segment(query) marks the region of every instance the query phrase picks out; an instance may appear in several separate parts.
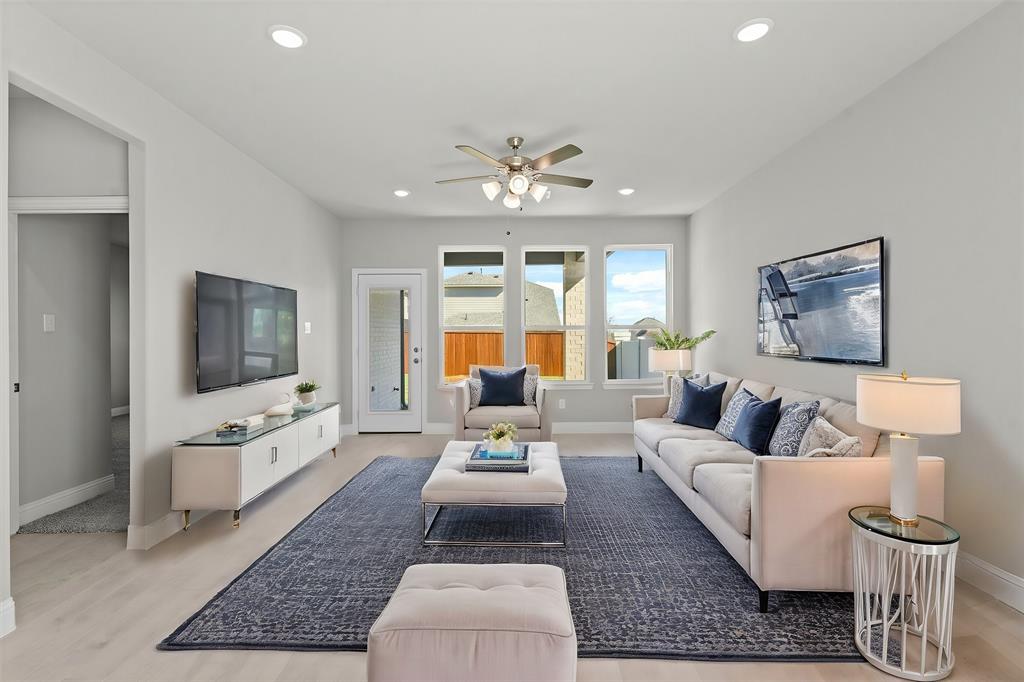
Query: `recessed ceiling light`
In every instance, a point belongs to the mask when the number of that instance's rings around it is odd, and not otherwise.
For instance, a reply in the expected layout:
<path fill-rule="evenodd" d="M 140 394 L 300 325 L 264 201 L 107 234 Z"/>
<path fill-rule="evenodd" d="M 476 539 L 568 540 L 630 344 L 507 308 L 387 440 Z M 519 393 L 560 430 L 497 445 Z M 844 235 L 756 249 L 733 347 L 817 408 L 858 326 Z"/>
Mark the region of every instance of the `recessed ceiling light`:
<path fill-rule="evenodd" d="M 635 189 L 631 188 L 622 188 L 618 190 L 619 195 L 628 196 L 632 195 L 635 191 Z"/>
<path fill-rule="evenodd" d="M 303 46 L 307 43 L 307 38 L 302 32 L 295 28 L 284 25 L 275 25 L 268 28 L 268 33 L 274 42 L 283 47 L 291 49 L 299 48 Z"/>
<path fill-rule="evenodd" d="M 772 30 L 774 23 L 770 18 L 757 18 L 746 22 L 737 29 L 734 34 L 735 39 L 741 42 L 754 42 L 764 37 Z"/>
<path fill-rule="evenodd" d="M 410 191 L 402 189 L 397 189 L 393 192 L 396 197 L 404 198 L 410 195 Z"/>

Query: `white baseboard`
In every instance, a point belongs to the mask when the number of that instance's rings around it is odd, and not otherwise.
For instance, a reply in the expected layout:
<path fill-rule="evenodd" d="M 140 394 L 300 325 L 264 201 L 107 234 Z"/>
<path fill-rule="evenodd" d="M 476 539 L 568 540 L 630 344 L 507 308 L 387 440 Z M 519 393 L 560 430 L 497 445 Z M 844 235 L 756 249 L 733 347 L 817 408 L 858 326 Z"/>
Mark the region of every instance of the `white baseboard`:
<path fill-rule="evenodd" d="M 340 424 L 340 434 L 342 437 L 347 436 L 357 435 L 357 430 L 355 424 Z"/>
<path fill-rule="evenodd" d="M 552 434 L 627 434 L 633 432 L 633 422 L 629 421 L 617 422 L 607 421 L 609 422 L 552 422 Z"/>
<path fill-rule="evenodd" d="M 11 596 L 0 602 L 0 639 L 15 630 L 15 602 Z"/>
<path fill-rule="evenodd" d="M 56 493 L 36 501 L 19 506 L 19 513 L 18 526 L 22 525 L 88 500 L 99 495 L 112 491 L 114 487 L 114 474 L 106 476 Z"/>
<path fill-rule="evenodd" d="M 156 521 L 145 525 L 128 524 L 127 549 L 132 550 L 147 550 L 176 534 L 182 530 L 183 518 L 182 513 L 172 511 Z M 210 511 L 192 511 L 190 522 L 194 524 L 207 515 Z"/>
<path fill-rule="evenodd" d="M 119 416 L 128 415 L 130 406 L 125 404 L 124 406 L 114 407 L 111 410 L 111 417 L 115 417 Z"/>
<path fill-rule="evenodd" d="M 1024 612 L 1024 578 L 1017 576 L 966 552 L 959 552 L 957 559 L 957 577 L 1000 600 L 1018 611 Z"/>

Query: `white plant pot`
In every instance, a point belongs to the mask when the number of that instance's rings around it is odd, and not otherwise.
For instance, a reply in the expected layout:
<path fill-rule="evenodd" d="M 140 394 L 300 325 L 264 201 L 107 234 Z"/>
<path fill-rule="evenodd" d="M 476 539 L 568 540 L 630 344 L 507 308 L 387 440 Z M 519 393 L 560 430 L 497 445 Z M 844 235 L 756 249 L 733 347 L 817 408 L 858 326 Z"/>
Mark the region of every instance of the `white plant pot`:
<path fill-rule="evenodd" d="M 299 403 L 305 406 L 311 405 L 316 402 L 316 395 L 315 390 L 311 392 L 298 394 L 298 399 Z"/>
<path fill-rule="evenodd" d="M 499 440 L 488 439 L 486 442 L 487 450 L 490 452 L 511 452 L 513 449 L 513 440 L 510 436 Z"/>

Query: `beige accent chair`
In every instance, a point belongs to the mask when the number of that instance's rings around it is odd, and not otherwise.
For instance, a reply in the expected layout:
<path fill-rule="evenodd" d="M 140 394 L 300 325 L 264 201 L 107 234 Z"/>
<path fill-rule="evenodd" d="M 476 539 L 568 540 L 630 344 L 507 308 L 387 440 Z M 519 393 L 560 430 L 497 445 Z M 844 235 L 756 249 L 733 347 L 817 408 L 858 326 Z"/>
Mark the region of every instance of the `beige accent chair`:
<path fill-rule="evenodd" d="M 637 395 L 633 399 L 634 439 L 640 471 L 646 463 L 668 485 L 750 576 L 759 589 L 761 612 L 767 611 L 770 590 L 852 591 L 851 531 L 847 514 L 856 505 L 889 505 L 890 464 L 888 436 L 856 422 L 856 405 L 795 389 L 709 372 L 711 384 L 727 382 L 722 410 L 737 391 L 745 388 L 764 400 L 782 398 L 782 405 L 800 401 L 820 400 L 819 415 L 847 434 L 861 437 L 864 456 L 853 458 L 758 456 L 714 431 L 681 424 L 666 416 L 670 396 Z M 919 513 L 942 520 L 944 504 L 944 459 L 937 457 L 919 458 Z"/>
<path fill-rule="evenodd" d="M 551 441 L 551 420 L 544 402 L 545 389 L 538 383 L 535 405 L 505 406 L 486 406 L 471 408 L 471 394 L 468 380 L 455 384 L 455 423 L 454 428 L 455 440 L 481 441 L 484 433 L 496 422 L 509 421 L 518 427 L 518 441 Z M 470 378 L 480 379 L 480 368 L 502 371 L 514 371 L 521 367 L 488 366 L 470 365 Z M 539 364 L 526 365 L 528 375 L 539 376 Z"/>

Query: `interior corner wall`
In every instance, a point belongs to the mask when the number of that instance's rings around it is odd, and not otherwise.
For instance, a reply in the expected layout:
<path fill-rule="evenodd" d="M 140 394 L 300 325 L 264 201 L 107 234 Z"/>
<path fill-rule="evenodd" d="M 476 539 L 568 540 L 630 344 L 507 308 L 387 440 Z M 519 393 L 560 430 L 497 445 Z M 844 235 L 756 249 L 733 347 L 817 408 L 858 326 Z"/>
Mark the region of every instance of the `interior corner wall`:
<path fill-rule="evenodd" d="M 689 259 L 690 327 L 719 329 L 714 341 L 701 347 L 700 364 L 733 374 L 853 399 L 856 373 L 885 371 L 962 378 L 962 435 L 923 439 L 921 452 L 946 458 L 946 519 L 962 532 L 962 550 L 1017 576 L 1024 576 L 1024 542 L 1007 540 L 1024 526 L 1024 458 L 1019 431 L 1024 380 L 1024 281 L 1022 275 L 1024 128 L 1024 5 L 1006 2 L 690 217 Z M 755 355 L 757 266 L 881 235 L 887 240 L 888 368 L 860 368 L 764 357 Z"/>
<path fill-rule="evenodd" d="M 586 246 L 589 250 L 590 295 L 588 359 L 592 389 L 552 389 L 548 400 L 566 399 L 566 409 L 554 407 L 553 422 L 628 422 L 631 418 L 631 399 L 634 394 L 661 392 L 661 385 L 650 388 L 603 388 L 605 347 L 603 320 L 603 247 L 618 244 L 671 244 L 673 248 L 673 326 L 681 328 L 684 317 L 685 251 L 685 217 L 550 218 L 525 216 L 497 206 L 495 218 L 436 218 L 345 221 L 343 231 L 343 247 L 339 251 L 338 267 L 343 272 L 340 317 L 347 331 L 339 339 L 339 356 L 351 358 L 351 272 L 353 268 L 414 268 L 427 270 L 425 298 L 427 307 L 425 319 L 427 402 L 424 422 L 453 426 L 452 391 L 440 388 L 440 370 L 438 357 L 439 333 L 438 246 L 503 246 L 506 250 L 506 328 L 508 335 L 506 365 L 523 362 L 521 336 L 521 247 L 547 245 Z M 352 373 L 349 363 L 342 364 L 340 384 L 346 392 L 351 390 Z M 352 406 L 343 401 L 342 422 L 353 423 Z"/>
<path fill-rule="evenodd" d="M 339 375 L 338 328 L 338 219 L 290 185 L 23 2 L 4 4 L 3 37 L 8 68 L 18 84 L 32 84 L 33 92 L 129 141 L 129 157 L 145 158 L 143 183 L 130 186 L 132 206 L 140 210 L 131 217 L 132 347 L 143 350 L 144 382 L 136 401 L 136 356 L 133 351 L 132 406 L 135 411 L 132 430 L 133 508 L 130 534 L 164 519 L 170 513 L 170 448 L 176 440 L 214 427 L 223 420 L 262 411 L 292 389 L 299 378 Z M 265 384 L 198 395 L 195 388 L 194 273 L 196 269 L 294 288 L 298 291 L 298 323 L 312 322 L 312 335 L 299 334 L 300 377 L 281 378 Z M 336 400 L 340 394 L 329 378 L 321 394 L 324 400 Z M 135 420 L 144 418 L 143 438 L 136 439 Z M 135 504 L 140 480 L 142 505 Z M 149 534 L 144 531 L 142 546 L 149 546 Z M 142 306 L 136 307 L 134 296 L 143 296 Z"/>
<path fill-rule="evenodd" d="M 110 278 L 110 355 L 111 361 L 110 382 L 111 386 L 110 397 L 111 408 L 122 408 L 130 405 L 130 353 L 129 349 L 130 327 L 129 286 L 129 246 L 112 242 L 109 246 Z M 126 222 L 123 216 L 113 216 L 114 220 Z"/>

